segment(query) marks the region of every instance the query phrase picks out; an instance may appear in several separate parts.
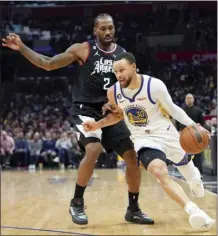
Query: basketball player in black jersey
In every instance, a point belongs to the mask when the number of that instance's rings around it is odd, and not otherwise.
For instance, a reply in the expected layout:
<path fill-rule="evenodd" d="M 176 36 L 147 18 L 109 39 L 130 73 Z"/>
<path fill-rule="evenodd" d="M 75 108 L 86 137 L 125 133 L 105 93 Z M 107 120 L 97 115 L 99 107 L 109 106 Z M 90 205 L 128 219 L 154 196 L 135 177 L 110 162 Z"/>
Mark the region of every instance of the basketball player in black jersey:
<path fill-rule="evenodd" d="M 116 78 L 112 70 L 113 59 L 124 49 L 113 42 L 114 39 L 115 29 L 112 17 L 107 14 L 101 14 L 95 19 L 94 30 L 96 40 L 87 42 L 74 44 L 64 52 L 51 58 L 37 53 L 25 46 L 17 34 L 11 33 L 3 40 L 3 46 L 8 47 L 14 50 L 19 50 L 22 55 L 35 65 L 48 71 L 67 66 L 74 62 L 80 63 L 80 72 L 77 80 L 74 81 L 73 98 L 73 120 L 78 132 L 78 139 L 80 146 L 84 147 L 86 154 L 80 164 L 78 174 L 74 197 L 71 201 L 70 206 L 70 212 L 73 222 L 77 224 L 88 224 L 88 219 L 84 209 L 84 202 L 83 197 L 85 189 L 93 173 L 95 163 L 103 149 L 112 149 L 125 159 L 127 165 L 126 174 L 126 180 L 128 185 L 129 203 L 125 217 L 126 221 L 141 224 L 153 224 L 154 220 L 145 215 L 140 209 L 138 203 L 138 199 L 141 176 L 140 170 L 137 164 L 137 160 L 132 141 L 130 139 L 130 132 L 123 121 L 113 126 L 103 128 L 94 132 L 85 133 L 81 124 L 86 120 L 94 119 L 97 121 L 102 118 L 102 105 L 107 102 L 107 89 L 116 82 Z"/>

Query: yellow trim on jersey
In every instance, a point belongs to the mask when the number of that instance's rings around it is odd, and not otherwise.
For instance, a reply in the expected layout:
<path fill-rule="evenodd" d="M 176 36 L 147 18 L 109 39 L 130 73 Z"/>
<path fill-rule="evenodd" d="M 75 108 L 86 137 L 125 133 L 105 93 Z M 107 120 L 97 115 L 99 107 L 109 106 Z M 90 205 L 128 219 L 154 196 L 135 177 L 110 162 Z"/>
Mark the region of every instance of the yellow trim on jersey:
<path fill-rule="evenodd" d="M 161 103 L 158 101 L 157 104 L 158 102 L 158 107 L 159 111 L 163 114 L 162 115 L 168 119 L 170 119 L 170 116 Z"/>

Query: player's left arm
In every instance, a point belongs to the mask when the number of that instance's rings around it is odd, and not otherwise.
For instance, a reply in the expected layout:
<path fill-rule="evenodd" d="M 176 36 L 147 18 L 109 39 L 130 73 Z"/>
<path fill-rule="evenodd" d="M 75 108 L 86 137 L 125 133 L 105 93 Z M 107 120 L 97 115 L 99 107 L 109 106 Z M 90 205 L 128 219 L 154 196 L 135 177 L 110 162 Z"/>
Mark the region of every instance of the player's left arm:
<path fill-rule="evenodd" d="M 166 86 L 161 80 L 157 79 L 153 79 L 152 81 L 151 79 L 151 93 L 152 99 L 156 101 L 156 102 L 159 101 L 167 112 L 168 112 L 168 114 L 181 123 L 186 126 L 194 125 L 196 124 L 185 112 L 185 111 L 178 106 L 173 102 L 171 97 L 168 91 Z"/>
<path fill-rule="evenodd" d="M 114 90 L 113 86 L 109 88 L 107 93 L 108 101 L 108 106 L 110 106 L 110 110 L 113 112 L 109 112 L 105 117 L 98 121 L 86 121 L 82 123 L 83 127 L 83 128 L 86 132 L 91 131 L 92 131 L 103 128 L 104 127 L 113 125 L 117 123 L 123 119 L 124 118 L 122 109 L 116 104 L 114 96 Z"/>

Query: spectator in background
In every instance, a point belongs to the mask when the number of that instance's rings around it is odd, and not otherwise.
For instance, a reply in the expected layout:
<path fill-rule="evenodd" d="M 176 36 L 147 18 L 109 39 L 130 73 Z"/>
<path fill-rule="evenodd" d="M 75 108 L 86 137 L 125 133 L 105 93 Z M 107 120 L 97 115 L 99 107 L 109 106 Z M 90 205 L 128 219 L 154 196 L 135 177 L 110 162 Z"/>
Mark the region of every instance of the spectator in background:
<path fill-rule="evenodd" d="M 56 142 L 56 141 L 51 138 L 51 134 L 50 132 L 46 132 L 45 136 L 45 140 L 43 140 L 42 145 L 42 151 L 41 155 L 42 155 L 45 161 L 51 164 L 51 163 L 56 156 L 57 155 L 55 146 Z"/>
<path fill-rule="evenodd" d="M 211 109 L 210 113 L 211 117 L 213 114 L 213 116 L 217 116 L 217 108 L 216 101 L 215 103 L 213 100 Z"/>
<path fill-rule="evenodd" d="M 66 156 L 69 156 L 69 152 L 72 147 L 72 144 L 70 138 L 68 138 L 66 132 L 63 132 L 61 135 L 60 139 L 58 139 L 56 143 L 56 147 L 58 150 L 59 155 L 60 159 L 60 168 L 63 169 L 65 168 L 65 164 L 64 166 Z"/>
<path fill-rule="evenodd" d="M 75 131 L 69 131 L 68 134 L 68 138 L 71 140 L 72 146 L 70 153 L 71 160 L 70 158 L 69 162 L 70 162 L 69 168 L 71 167 L 76 168 L 78 167 L 80 162 L 82 158 L 82 155 L 80 147 L 78 146 L 77 135 Z"/>
<path fill-rule="evenodd" d="M 24 134 L 22 131 L 17 134 L 17 139 L 15 141 L 14 159 L 13 162 L 15 162 L 17 167 L 24 166 L 22 167 L 26 167 L 28 163 L 28 156 L 29 148 L 27 140 L 24 138 Z"/>
<path fill-rule="evenodd" d="M 9 166 L 10 160 L 12 155 L 15 148 L 15 146 L 14 139 L 8 135 L 5 131 L 2 131 L 0 137 L 0 142 L 1 146 L 0 151 L 0 166 L 2 166 L 4 168 Z"/>
<path fill-rule="evenodd" d="M 40 154 L 42 147 L 42 140 L 40 140 L 40 136 L 38 132 L 37 131 L 34 135 L 32 140 L 29 140 L 30 157 L 29 166 L 29 170 L 35 170 L 35 167 L 38 160 L 40 156 Z"/>
<path fill-rule="evenodd" d="M 198 123 L 203 127 L 209 130 L 210 132 L 210 130 L 209 126 L 205 123 L 202 112 L 200 108 L 194 105 L 194 97 L 192 94 L 188 93 L 185 98 L 185 104 L 184 110 L 191 119 L 197 123 Z M 193 161 L 195 165 L 199 170 L 202 175 L 203 170 L 202 167 L 202 163 L 204 156 L 203 152 L 202 152 L 198 154 L 195 154 Z M 184 129 L 186 127 L 177 121 L 176 124 L 177 130 L 180 131 Z"/>

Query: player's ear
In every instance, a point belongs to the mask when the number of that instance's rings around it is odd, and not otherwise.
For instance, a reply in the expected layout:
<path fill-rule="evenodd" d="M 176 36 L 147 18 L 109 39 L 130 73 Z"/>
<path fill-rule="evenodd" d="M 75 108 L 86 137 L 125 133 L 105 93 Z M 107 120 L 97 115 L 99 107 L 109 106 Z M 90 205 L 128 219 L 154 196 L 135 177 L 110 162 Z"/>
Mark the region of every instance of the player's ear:
<path fill-rule="evenodd" d="M 134 63 L 132 65 L 134 70 L 135 69 L 136 71 L 136 64 Z"/>
<path fill-rule="evenodd" d="M 96 38 L 96 28 L 94 26 L 93 32 L 93 34 Z"/>

